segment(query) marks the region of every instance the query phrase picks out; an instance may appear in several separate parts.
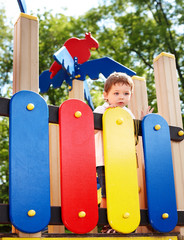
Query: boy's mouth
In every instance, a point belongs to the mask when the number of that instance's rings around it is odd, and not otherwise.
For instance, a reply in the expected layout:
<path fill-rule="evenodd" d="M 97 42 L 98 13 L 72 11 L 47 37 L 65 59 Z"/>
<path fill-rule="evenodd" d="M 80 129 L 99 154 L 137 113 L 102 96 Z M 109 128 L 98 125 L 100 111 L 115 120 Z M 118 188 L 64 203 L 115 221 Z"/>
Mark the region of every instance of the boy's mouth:
<path fill-rule="evenodd" d="M 118 105 L 122 106 L 123 104 L 124 106 L 124 102 L 118 102 Z"/>

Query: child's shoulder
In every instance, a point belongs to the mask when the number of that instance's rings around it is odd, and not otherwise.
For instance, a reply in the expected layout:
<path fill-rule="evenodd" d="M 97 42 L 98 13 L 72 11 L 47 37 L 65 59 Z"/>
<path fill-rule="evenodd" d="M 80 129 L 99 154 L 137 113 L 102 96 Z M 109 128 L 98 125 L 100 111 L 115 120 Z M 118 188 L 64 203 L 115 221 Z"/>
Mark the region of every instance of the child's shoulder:
<path fill-rule="evenodd" d="M 102 115 L 105 111 L 107 107 L 107 105 L 106 107 L 107 103 L 105 103 L 102 105 L 97 107 L 94 111 L 96 113 L 102 113 Z"/>

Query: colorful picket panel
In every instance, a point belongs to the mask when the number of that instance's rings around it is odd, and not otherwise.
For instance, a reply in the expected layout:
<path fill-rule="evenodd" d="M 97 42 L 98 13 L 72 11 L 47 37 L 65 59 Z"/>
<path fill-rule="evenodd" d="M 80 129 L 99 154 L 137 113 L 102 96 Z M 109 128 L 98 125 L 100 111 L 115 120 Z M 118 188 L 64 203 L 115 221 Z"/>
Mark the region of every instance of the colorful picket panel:
<path fill-rule="evenodd" d="M 97 188 L 96 173 L 95 151 L 94 138 L 94 127 L 93 114 L 89 106 L 80 100 L 75 99 L 71 99 L 66 101 L 60 106 L 59 113 L 60 139 L 61 169 L 61 208 L 62 220 L 67 229 L 78 234 L 86 233 L 94 229 L 97 224 L 98 218 Z"/>
<path fill-rule="evenodd" d="M 175 227 L 178 219 L 177 214 L 177 210 L 175 193 L 175 189 L 173 169 L 171 148 L 169 127 L 167 123 L 164 118 L 157 114 L 150 114 L 145 116 L 142 122 L 142 132 L 143 144 L 145 163 L 146 185 L 149 219 L 150 223 L 154 229 L 160 232 L 168 232 L 172 231 Z"/>
<path fill-rule="evenodd" d="M 119 232 L 126 233 L 130 233 L 134 231 L 139 225 L 140 219 L 139 198 L 138 191 L 137 168 L 137 164 L 135 147 L 134 132 L 134 127 L 133 120 L 131 116 L 125 109 L 119 108 L 112 108 L 106 110 L 103 116 L 103 129 L 104 151 L 105 170 L 106 182 L 107 211 L 108 221 L 112 228 Z"/>
<path fill-rule="evenodd" d="M 48 108 L 43 98 L 39 95 L 30 91 L 20 91 L 13 96 L 10 102 L 10 162 L 9 166 L 10 178 L 9 188 L 10 194 L 10 208 L 9 213 L 12 224 L 19 230 L 26 233 L 33 233 L 41 231 L 49 224 L 50 216 L 49 151 Z M 89 232 L 97 225 L 98 219 L 97 190 L 95 156 L 93 113 L 88 105 L 78 99 L 71 99 L 66 101 L 60 106 L 59 113 L 61 160 L 61 209 L 63 223 L 70 231 L 80 234 Z M 137 174 L 137 163 L 135 149 L 134 128 L 133 119 L 126 110 L 119 108 L 107 109 L 103 116 L 104 155 L 105 165 L 108 222 L 115 231 L 126 233 L 131 233 L 139 226 L 140 216 Z M 164 118 L 157 114 L 149 114 L 142 120 L 142 132 L 145 163 L 146 184 L 149 220 L 153 228 L 160 232 L 171 232 L 175 227 L 178 221 L 175 190 L 169 127 Z"/>
<path fill-rule="evenodd" d="M 10 119 L 9 129 L 9 178 L 9 213 L 12 224 L 19 230 L 26 233 L 32 233 L 39 232 L 47 226 L 50 220 L 50 188 L 49 155 L 49 143 L 48 120 L 48 107 L 42 96 L 30 91 L 20 91 L 11 98 L 10 104 L 9 121 Z"/>

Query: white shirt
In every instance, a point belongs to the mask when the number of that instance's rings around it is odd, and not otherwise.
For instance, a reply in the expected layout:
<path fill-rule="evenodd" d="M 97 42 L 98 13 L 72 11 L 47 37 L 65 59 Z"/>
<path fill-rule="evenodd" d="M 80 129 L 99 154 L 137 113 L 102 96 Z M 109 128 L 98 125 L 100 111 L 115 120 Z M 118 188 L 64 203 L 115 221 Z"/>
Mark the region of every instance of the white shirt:
<path fill-rule="evenodd" d="M 96 161 L 96 166 L 104 166 L 104 160 L 103 143 L 103 133 L 100 129 L 95 135 L 95 145 Z M 98 106 L 94 111 L 95 113 L 99 113 L 103 114 L 109 105 L 106 101 L 102 106 Z M 135 118 L 135 117 L 131 111 L 131 110 L 124 106 L 123 109 L 124 109 L 131 115 L 134 120 Z"/>

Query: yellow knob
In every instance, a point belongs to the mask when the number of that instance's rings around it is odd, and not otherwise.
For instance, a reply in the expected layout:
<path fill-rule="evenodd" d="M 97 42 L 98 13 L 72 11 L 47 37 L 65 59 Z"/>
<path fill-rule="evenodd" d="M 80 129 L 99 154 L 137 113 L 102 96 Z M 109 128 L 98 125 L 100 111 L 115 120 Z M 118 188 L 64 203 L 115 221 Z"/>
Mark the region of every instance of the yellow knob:
<path fill-rule="evenodd" d="M 34 108 L 35 107 L 34 104 L 30 103 L 27 105 L 27 109 L 30 111 L 32 111 Z"/>
<path fill-rule="evenodd" d="M 123 216 L 123 218 L 127 219 L 128 217 L 129 219 L 130 214 L 127 212 L 125 212 Z"/>
<path fill-rule="evenodd" d="M 163 213 L 162 216 L 163 219 L 167 219 L 169 216 L 169 214 L 167 213 Z"/>
<path fill-rule="evenodd" d="M 80 211 L 78 215 L 80 218 L 84 218 L 86 216 L 86 212 L 82 211 L 81 212 Z"/>
<path fill-rule="evenodd" d="M 83 114 L 79 111 L 76 111 L 74 115 L 75 115 L 76 118 L 80 118 L 82 115 Z"/>
<path fill-rule="evenodd" d="M 70 91 L 72 87 L 70 86 L 68 88 Z"/>
<path fill-rule="evenodd" d="M 81 75 L 79 74 L 75 76 L 76 79 L 81 77 Z"/>
<path fill-rule="evenodd" d="M 36 211 L 34 210 L 29 210 L 28 212 L 28 216 L 31 217 L 35 216 L 36 215 Z"/>
<path fill-rule="evenodd" d="M 121 118 L 119 119 L 117 119 L 116 122 L 119 126 L 120 125 L 123 123 L 123 119 Z"/>
<path fill-rule="evenodd" d="M 182 130 L 181 129 L 178 133 L 179 136 L 183 136 L 184 135 L 184 131 Z"/>
<path fill-rule="evenodd" d="M 158 131 L 158 129 L 159 131 L 161 127 L 158 123 L 157 125 L 155 125 L 154 129 Z"/>

